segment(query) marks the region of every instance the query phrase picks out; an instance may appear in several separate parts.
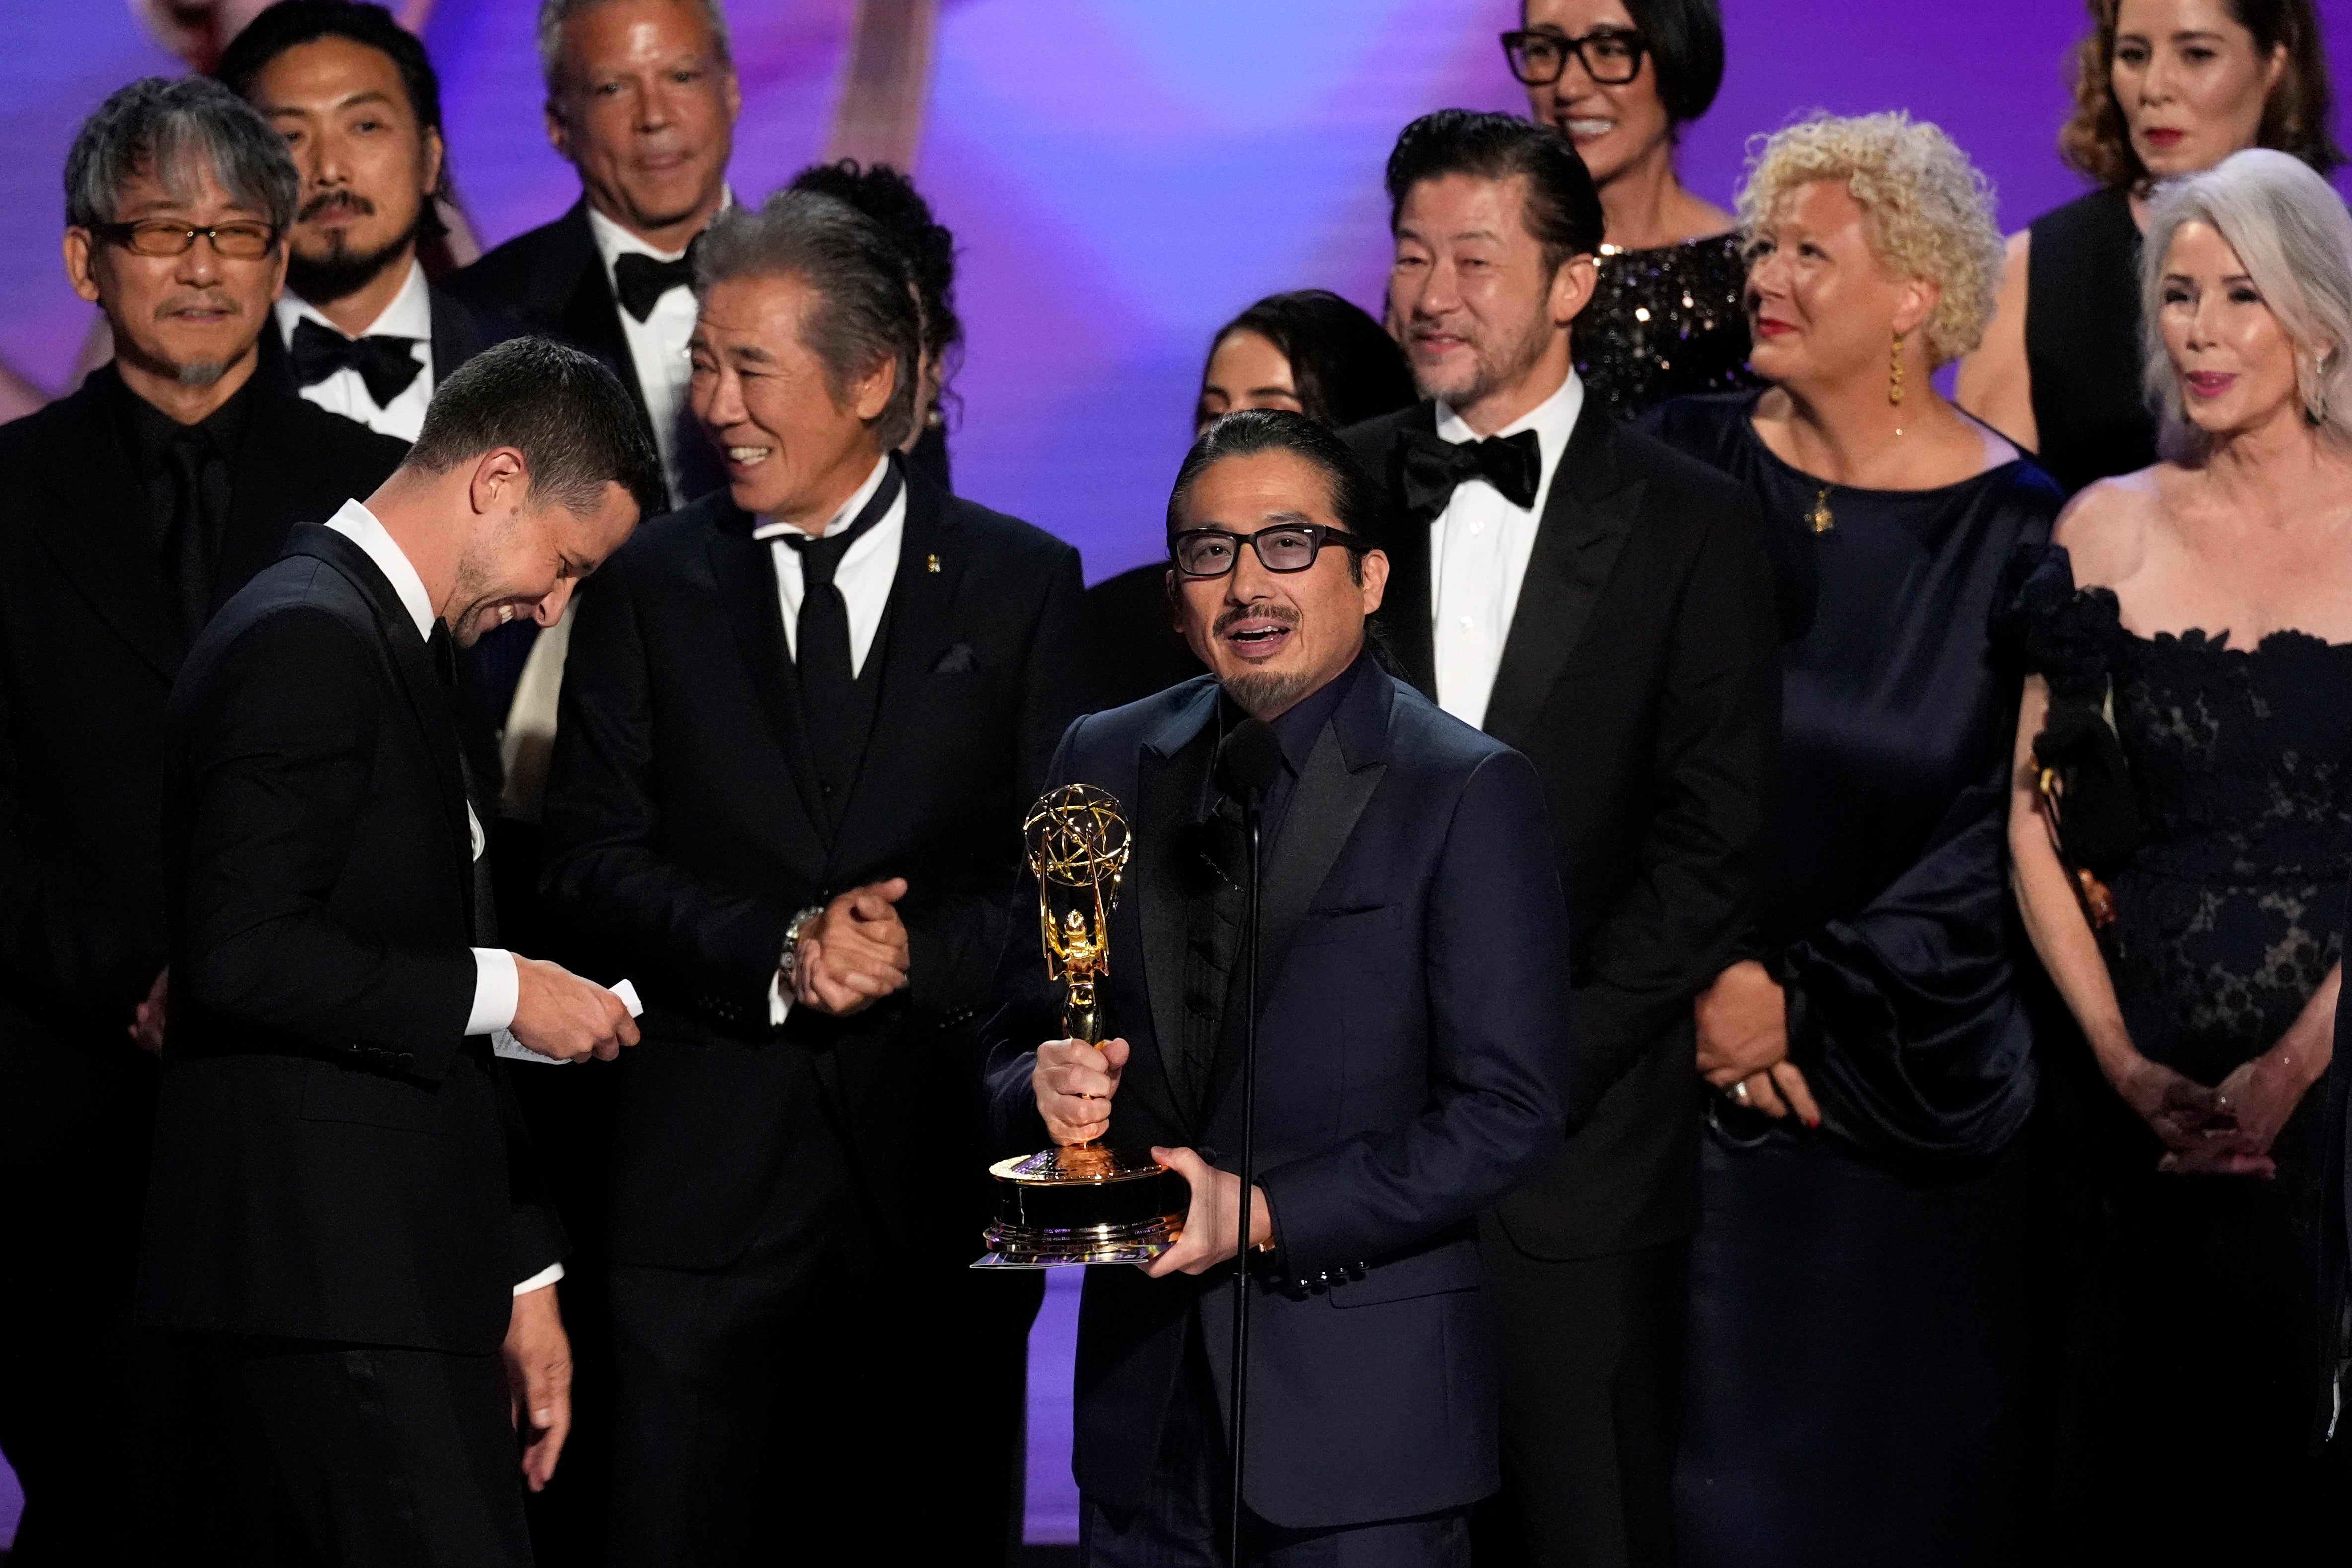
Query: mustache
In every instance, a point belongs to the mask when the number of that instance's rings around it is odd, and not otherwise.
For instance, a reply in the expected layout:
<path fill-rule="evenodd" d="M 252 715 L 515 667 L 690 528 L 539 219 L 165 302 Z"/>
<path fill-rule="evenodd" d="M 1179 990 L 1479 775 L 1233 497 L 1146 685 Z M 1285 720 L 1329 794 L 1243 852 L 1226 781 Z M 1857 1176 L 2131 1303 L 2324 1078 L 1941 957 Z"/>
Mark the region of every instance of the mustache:
<path fill-rule="evenodd" d="M 164 320 L 184 310 L 199 309 L 235 317 L 242 314 L 242 304 L 231 294 L 214 292 L 201 292 L 170 297 L 158 307 L 155 315 L 157 319 Z"/>
<path fill-rule="evenodd" d="M 355 215 L 373 215 L 375 211 L 374 204 L 366 197 L 349 191 L 331 191 L 315 197 L 300 208 L 297 215 L 297 222 L 309 222 L 331 211 L 342 210 Z"/>
<path fill-rule="evenodd" d="M 1220 613 L 1213 623 L 1213 632 L 1221 635 L 1244 620 L 1257 619 L 1269 621 L 1295 630 L 1300 623 L 1301 617 L 1297 609 L 1270 602 L 1260 602 L 1230 607 Z"/>

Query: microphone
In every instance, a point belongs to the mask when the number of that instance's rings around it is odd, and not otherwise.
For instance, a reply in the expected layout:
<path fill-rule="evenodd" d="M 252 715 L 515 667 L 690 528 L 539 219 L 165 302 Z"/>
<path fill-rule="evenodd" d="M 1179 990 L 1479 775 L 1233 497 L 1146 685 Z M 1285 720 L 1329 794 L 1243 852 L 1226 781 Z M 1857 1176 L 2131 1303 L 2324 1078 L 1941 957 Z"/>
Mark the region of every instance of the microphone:
<path fill-rule="evenodd" d="M 1219 744 L 1213 776 L 1221 790 L 1244 806 L 1247 857 L 1244 983 L 1241 999 L 1244 1014 L 1238 1254 L 1236 1258 L 1229 1424 L 1229 1451 L 1232 1466 L 1229 1563 L 1242 1564 L 1242 1531 L 1248 1354 L 1250 1221 L 1254 1184 L 1255 1074 L 1256 1050 L 1261 874 L 1261 807 L 1267 791 L 1278 777 L 1284 761 L 1279 741 L 1268 722 L 1253 716 L 1237 725 Z"/>
<path fill-rule="evenodd" d="M 1223 791 L 1254 811 L 1278 776 L 1284 762 L 1280 744 L 1270 725 L 1263 719 L 1254 717 L 1244 720 L 1224 737 L 1218 748 L 1215 762 L 1215 780 Z"/>

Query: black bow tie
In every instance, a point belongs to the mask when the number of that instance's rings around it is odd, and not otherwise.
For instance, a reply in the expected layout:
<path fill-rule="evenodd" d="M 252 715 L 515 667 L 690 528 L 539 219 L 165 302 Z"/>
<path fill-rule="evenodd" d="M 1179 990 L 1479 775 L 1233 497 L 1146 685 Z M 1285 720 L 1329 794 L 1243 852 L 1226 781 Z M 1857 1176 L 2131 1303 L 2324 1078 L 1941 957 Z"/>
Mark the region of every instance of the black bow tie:
<path fill-rule="evenodd" d="M 626 253 L 616 257 L 614 266 L 616 292 L 621 304 L 640 324 L 647 319 L 663 295 L 675 288 L 693 286 L 695 253 L 700 240 L 698 235 L 683 256 L 673 261 L 662 261 L 640 253 Z"/>
<path fill-rule="evenodd" d="M 352 339 L 307 317 L 296 323 L 289 354 L 299 385 L 314 386 L 346 367 L 358 371 L 378 409 L 384 407 L 411 385 L 424 367 L 412 352 L 417 339 L 383 335 Z"/>
<path fill-rule="evenodd" d="M 1541 468 L 1540 441 L 1534 431 L 1462 443 L 1449 442 L 1433 433 L 1414 431 L 1402 435 L 1401 481 L 1404 503 L 1412 512 L 1433 515 L 1446 507 L 1457 486 L 1475 478 L 1484 478 L 1498 493 L 1518 507 L 1533 507 L 1539 486 Z"/>

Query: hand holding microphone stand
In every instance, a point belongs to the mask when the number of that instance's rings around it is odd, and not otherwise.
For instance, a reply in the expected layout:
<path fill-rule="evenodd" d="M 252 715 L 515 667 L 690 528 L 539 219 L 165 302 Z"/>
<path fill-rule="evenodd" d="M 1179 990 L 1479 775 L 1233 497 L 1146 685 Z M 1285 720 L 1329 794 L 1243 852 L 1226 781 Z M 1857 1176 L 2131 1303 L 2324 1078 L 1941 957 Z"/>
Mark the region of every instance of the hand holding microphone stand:
<path fill-rule="evenodd" d="M 1261 811 L 1266 791 L 1279 775 L 1283 761 L 1279 741 L 1265 720 L 1253 717 L 1235 727 L 1218 746 L 1215 779 L 1224 793 L 1243 807 L 1246 846 L 1245 921 L 1244 948 L 1241 1138 L 1237 1249 L 1234 1282 L 1234 1306 L 1228 1427 L 1232 1470 L 1228 1562 L 1231 1568 L 1242 1568 L 1250 1291 L 1249 1271 L 1255 1169 L 1255 1083 L 1257 1032 L 1261 886 Z"/>

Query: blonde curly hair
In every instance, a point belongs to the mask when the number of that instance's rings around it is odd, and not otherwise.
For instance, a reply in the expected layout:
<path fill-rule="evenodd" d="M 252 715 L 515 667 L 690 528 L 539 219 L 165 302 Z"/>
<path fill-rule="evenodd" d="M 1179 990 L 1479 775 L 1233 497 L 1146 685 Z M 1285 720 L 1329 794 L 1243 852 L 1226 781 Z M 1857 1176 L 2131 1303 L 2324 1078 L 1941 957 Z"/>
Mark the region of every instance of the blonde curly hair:
<path fill-rule="evenodd" d="M 1977 348 L 1991 318 L 2003 255 L 1990 184 L 1940 128 L 1899 110 L 1853 117 L 1816 114 L 1769 135 L 1748 161 L 1748 177 L 1737 200 L 1742 228 L 1751 236 L 1784 197 L 1801 185 L 1822 180 L 1840 180 L 1862 209 L 1873 252 L 1893 274 L 1937 282 L 1941 295 L 1923 328 L 1931 361 L 1938 367 Z"/>

